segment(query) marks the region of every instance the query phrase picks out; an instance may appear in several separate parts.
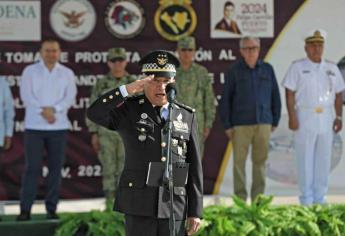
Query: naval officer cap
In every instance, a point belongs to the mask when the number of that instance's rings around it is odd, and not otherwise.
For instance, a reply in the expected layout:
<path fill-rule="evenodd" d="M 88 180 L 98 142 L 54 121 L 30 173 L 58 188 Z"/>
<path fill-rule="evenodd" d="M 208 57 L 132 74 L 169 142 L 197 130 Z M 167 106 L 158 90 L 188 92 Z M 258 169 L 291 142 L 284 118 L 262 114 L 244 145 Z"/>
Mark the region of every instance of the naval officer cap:
<path fill-rule="evenodd" d="M 324 43 L 324 42 L 326 38 L 326 32 L 324 30 L 320 29 L 315 29 L 308 32 L 305 38 L 305 43 Z"/>
<path fill-rule="evenodd" d="M 152 51 L 143 57 L 139 62 L 139 64 L 142 68 L 142 72 L 147 75 L 152 75 L 152 74 L 156 77 L 168 77 L 170 78 L 175 77 L 176 73 L 176 69 L 179 65 L 179 62 L 175 55 L 165 50 L 154 50 L 156 51 Z"/>

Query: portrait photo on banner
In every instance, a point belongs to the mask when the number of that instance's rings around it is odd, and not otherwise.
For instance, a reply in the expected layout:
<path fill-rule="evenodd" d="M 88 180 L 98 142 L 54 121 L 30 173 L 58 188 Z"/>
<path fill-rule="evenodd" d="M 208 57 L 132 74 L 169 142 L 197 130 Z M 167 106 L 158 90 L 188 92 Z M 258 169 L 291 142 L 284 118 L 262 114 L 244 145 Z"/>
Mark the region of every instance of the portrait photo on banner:
<path fill-rule="evenodd" d="M 211 38 L 239 38 L 245 35 L 249 35 L 264 38 L 269 38 L 274 36 L 274 17 L 273 0 L 223 0 L 222 1 L 216 0 L 210 0 L 210 34 Z"/>

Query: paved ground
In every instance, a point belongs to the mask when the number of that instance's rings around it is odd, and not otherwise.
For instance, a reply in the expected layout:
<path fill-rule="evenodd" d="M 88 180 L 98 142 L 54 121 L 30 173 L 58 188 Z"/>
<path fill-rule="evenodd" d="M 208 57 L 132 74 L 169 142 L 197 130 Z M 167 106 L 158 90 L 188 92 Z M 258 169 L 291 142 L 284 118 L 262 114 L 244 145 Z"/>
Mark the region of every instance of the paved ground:
<path fill-rule="evenodd" d="M 95 198 L 97 199 L 75 200 L 61 200 L 58 208 L 58 212 L 86 212 L 92 210 L 104 210 L 104 198 Z M 211 195 L 209 195 L 204 197 L 204 205 L 206 206 L 214 204 L 224 204 L 231 205 L 232 201 L 231 198 Z M 276 205 L 289 204 L 298 204 L 298 196 L 289 196 L 287 197 L 275 197 L 272 203 Z M 5 214 L 19 214 L 19 207 L 18 202 L 7 202 L 4 208 Z M 340 203 L 345 204 L 345 195 L 331 195 L 327 197 L 328 203 Z M 32 214 L 39 213 L 45 213 L 44 202 L 36 202 L 32 210 Z"/>

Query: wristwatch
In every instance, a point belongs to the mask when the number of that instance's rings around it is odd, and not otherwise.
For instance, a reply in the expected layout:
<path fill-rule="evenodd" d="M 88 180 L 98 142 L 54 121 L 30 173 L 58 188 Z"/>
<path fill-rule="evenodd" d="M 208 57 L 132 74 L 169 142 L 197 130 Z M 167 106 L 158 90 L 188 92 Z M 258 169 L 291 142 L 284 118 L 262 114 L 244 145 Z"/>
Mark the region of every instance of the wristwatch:
<path fill-rule="evenodd" d="M 342 116 L 336 116 L 336 119 L 340 121 L 342 121 Z"/>

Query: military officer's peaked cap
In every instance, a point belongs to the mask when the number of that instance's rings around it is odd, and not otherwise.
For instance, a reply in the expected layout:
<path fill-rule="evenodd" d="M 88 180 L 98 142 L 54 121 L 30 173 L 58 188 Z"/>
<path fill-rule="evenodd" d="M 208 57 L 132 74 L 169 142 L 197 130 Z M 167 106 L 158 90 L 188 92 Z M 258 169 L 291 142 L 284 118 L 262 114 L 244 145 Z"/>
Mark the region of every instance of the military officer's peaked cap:
<path fill-rule="evenodd" d="M 179 65 L 179 62 L 175 55 L 165 50 L 154 50 L 156 51 L 152 51 L 143 57 L 139 62 L 139 64 L 142 68 L 142 72 L 147 75 L 155 75 L 155 77 L 167 77 L 171 78 L 175 76 L 176 74 L 176 69 Z"/>
<path fill-rule="evenodd" d="M 326 36 L 326 32 L 324 30 L 320 29 L 316 29 L 309 32 L 308 33 L 305 38 L 305 43 L 312 43 L 316 42 L 320 43 L 324 43 Z"/>

